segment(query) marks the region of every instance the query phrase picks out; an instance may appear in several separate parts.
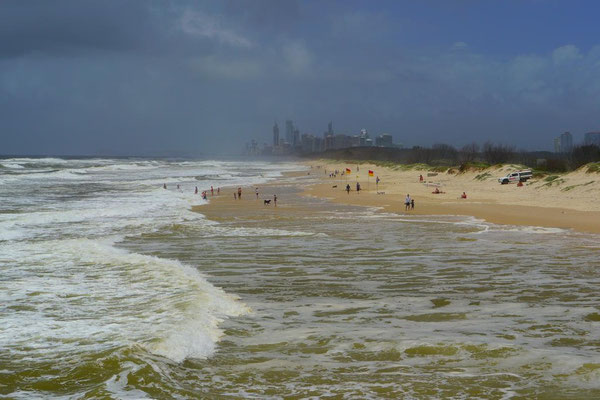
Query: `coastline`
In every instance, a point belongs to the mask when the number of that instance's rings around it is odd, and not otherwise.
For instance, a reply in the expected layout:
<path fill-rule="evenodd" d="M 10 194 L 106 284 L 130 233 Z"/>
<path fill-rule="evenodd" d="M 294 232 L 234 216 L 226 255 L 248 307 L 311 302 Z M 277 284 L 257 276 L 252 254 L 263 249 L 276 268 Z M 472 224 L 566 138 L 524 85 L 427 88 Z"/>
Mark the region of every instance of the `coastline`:
<path fill-rule="evenodd" d="M 335 202 L 353 205 L 377 207 L 387 212 L 402 214 L 427 215 L 452 215 L 471 216 L 495 224 L 567 229 L 588 233 L 600 233 L 600 208 L 595 200 L 600 197 L 600 177 L 593 185 L 580 184 L 581 189 L 585 190 L 585 196 L 580 189 L 565 193 L 556 188 L 548 187 L 546 182 L 531 182 L 528 186 L 518 187 L 514 184 L 501 185 L 495 181 L 496 175 L 501 176 L 512 167 L 498 168 L 485 181 L 477 178 L 483 174 L 479 171 L 467 172 L 462 174 L 432 173 L 428 170 L 396 170 L 371 164 L 359 164 L 358 178 L 354 171 L 346 182 L 346 177 L 329 178 L 328 172 L 336 170 L 341 171 L 348 167 L 355 171 L 357 164 L 334 162 L 327 159 L 305 164 L 313 167 L 311 171 L 319 171 L 320 183 L 306 187 L 304 191 L 305 195 L 326 198 Z M 416 201 L 414 210 L 405 211 L 404 200 L 407 193 Z M 382 179 L 377 191 L 375 177 L 367 179 L 368 170 L 373 170 L 375 175 Z M 593 178 L 580 171 L 576 178 L 588 182 Z M 358 195 L 355 189 L 357 179 L 361 185 L 361 190 Z M 443 193 L 433 194 L 435 187 L 440 187 Z M 347 183 L 352 187 L 348 194 L 344 189 Z M 467 192 L 467 199 L 459 198 L 463 192 Z M 419 182 L 419 175 L 424 175 L 424 183 Z M 555 204 L 564 204 L 569 207 L 556 207 Z"/>
<path fill-rule="evenodd" d="M 253 187 L 243 187 L 244 207 L 271 214 L 278 210 L 289 208 L 281 197 L 278 207 L 264 207 L 263 198 L 273 198 L 269 188 L 279 186 L 288 178 L 308 177 L 307 180 L 296 179 L 292 184 L 298 188 L 300 195 L 326 199 L 335 203 L 367 207 L 375 207 L 387 212 L 403 215 L 450 215 L 471 216 L 493 224 L 565 229 L 587 233 L 600 233 L 600 208 L 592 202 L 596 193 L 600 193 L 600 177 L 597 185 L 581 185 L 589 196 L 582 196 L 576 192 L 567 194 L 554 190 L 536 188 L 535 183 L 521 188 L 514 185 L 501 185 L 494 182 L 495 176 L 487 180 L 477 180 L 478 171 L 454 175 L 442 173 L 427 177 L 428 170 L 399 170 L 368 164 L 359 164 L 358 179 L 355 169 L 358 165 L 327 160 L 319 160 L 312 162 L 302 162 L 308 169 L 304 171 L 286 172 L 282 176 L 259 186 L 261 191 L 257 202 Z M 233 217 L 240 210 L 239 201 L 233 199 L 233 187 L 222 188 L 222 196 L 209 197 L 210 203 L 191 208 L 206 215 L 210 219 L 223 221 Z M 330 172 L 335 170 L 344 171 L 347 165 L 355 171 L 349 176 L 328 177 Z M 407 193 L 415 200 L 415 209 L 404 211 L 404 198 Z M 373 178 L 368 178 L 367 172 L 370 168 L 382 179 L 377 189 Z M 444 193 L 433 195 L 432 191 L 437 185 Z M 362 186 L 358 195 L 355 188 L 357 179 Z M 344 190 L 346 182 L 352 186 L 349 194 Z M 465 190 L 468 199 L 461 199 L 460 195 Z M 424 183 L 420 183 L 418 176 L 425 175 Z M 505 172 L 498 168 L 497 175 Z M 558 203 L 566 206 L 556 207 Z"/>

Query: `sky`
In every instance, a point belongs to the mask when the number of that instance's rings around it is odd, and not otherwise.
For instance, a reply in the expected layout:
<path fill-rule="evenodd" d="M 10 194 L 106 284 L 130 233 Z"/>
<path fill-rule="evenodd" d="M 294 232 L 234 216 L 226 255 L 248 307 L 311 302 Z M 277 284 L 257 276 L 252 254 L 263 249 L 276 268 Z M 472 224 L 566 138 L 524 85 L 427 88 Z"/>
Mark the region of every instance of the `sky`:
<path fill-rule="evenodd" d="M 0 5 L 0 154 L 107 155 L 203 155 L 237 153 L 249 139 L 271 143 L 273 123 L 292 119 L 301 133 L 323 134 L 331 120 L 336 133 L 355 134 L 365 127 L 372 137 L 387 132 L 406 146 L 446 143 L 459 147 L 468 143 L 489 141 L 513 145 L 520 149 L 551 150 L 553 138 L 568 130 L 579 143 L 585 132 L 600 130 L 600 3 L 596 1 L 514 0 L 365 1 L 223 0 L 218 1 L 88 0 L 1 0 Z"/>

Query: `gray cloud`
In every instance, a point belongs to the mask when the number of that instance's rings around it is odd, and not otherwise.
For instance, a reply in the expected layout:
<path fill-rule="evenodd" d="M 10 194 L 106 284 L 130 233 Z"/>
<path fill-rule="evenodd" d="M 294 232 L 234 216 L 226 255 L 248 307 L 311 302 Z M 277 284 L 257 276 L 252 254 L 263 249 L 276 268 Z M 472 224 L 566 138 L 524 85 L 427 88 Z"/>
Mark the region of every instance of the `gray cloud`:
<path fill-rule="evenodd" d="M 250 1 L 198 2 L 56 0 L 52 1 L 0 1 L 0 116 L 5 153 L 94 153 L 151 153 L 183 150 L 189 153 L 238 150 L 251 136 L 269 142 L 272 119 L 293 118 L 303 132 L 322 133 L 330 119 L 338 131 L 353 133 L 364 127 L 374 133 L 387 132 L 408 145 L 444 142 L 458 145 L 475 140 L 518 141 L 520 146 L 549 148 L 553 136 L 567 129 L 576 133 L 597 128 L 597 111 L 600 101 L 600 47 L 585 49 L 575 43 L 550 46 L 550 50 L 501 54 L 476 49 L 469 37 L 438 38 L 438 45 L 418 43 L 419 26 L 407 16 L 394 16 L 381 10 L 358 10 L 333 2 Z"/>

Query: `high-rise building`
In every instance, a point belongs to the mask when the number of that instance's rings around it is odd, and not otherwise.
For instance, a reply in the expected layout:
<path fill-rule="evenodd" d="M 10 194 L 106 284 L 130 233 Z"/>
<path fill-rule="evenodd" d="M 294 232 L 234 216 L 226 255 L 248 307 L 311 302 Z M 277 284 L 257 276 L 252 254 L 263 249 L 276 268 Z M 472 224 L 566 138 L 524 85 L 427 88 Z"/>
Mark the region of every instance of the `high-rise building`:
<path fill-rule="evenodd" d="M 573 140 L 572 136 L 570 132 L 564 132 L 564 133 L 560 135 L 560 144 L 561 152 L 566 153 L 570 152 L 572 150 L 573 144 Z"/>
<path fill-rule="evenodd" d="M 384 134 L 377 136 L 375 140 L 375 145 L 379 147 L 393 147 L 393 137 L 389 134 Z"/>
<path fill-rule="evenodd" d="M 568 153 L 572 151 L 573 145 L 573 140 L 572 136 L 570 132 L 565 132 L 554 139 L 553 143 L 554 145 L 554 153 Z"/>
<path fill-rule="evenodd" d="M 297 128 L 293 130 L 293 136 L 292 145 L 295 147 L 300 145 L 300 132 Z"/>
<path fill-rule="evenodd" d="M 277 123 L 276 121 L 273 127 L 273 145 L 274 147 L 279 146 L 279 129 Z"/>
<path fill-rule="evenodd" d="M 291 120 L 286 120 L 286 134 L 285 139 L 288 144 L 293 144 L 294 128 L 293 121 Z"/>
<path fill-rule="evenodd" d="M 327 135 L 334 135 L 333 126 L 332 127 L 332 122 L 331 120 L 328 124 L 328 128 Z"/>
<path fill-rule="evenodd" d="M 595 131 L 597 132 L 591 132 L 585 133 L 584 138 L 584 144 L 587 145 L 595 145 L 600 146 L 600 131 Z"/>
<path fill-rule="evenodd" d="M 561 153 L 561 144 L 560 137 L 555 137 L 553 141 L 554 151 L 556 153 Z"/>

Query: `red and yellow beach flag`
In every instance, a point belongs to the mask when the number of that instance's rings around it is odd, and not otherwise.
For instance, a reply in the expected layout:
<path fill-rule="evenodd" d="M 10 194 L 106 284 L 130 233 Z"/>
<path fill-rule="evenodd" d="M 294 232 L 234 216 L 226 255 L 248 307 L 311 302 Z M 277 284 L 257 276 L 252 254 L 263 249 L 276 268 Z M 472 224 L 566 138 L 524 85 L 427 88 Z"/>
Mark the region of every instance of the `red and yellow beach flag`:
<path fill-rule="evenodd" d="M 346 169 L 346 174 L 350 174 L 351 173 L 351 169 L 347 168 Z"/>
<path fill-rule="evenodd" d="M 374 176 L 374 172 L 373 170 L 369 170 L 368 173 L 369 176 L 372 177 Z"/>

